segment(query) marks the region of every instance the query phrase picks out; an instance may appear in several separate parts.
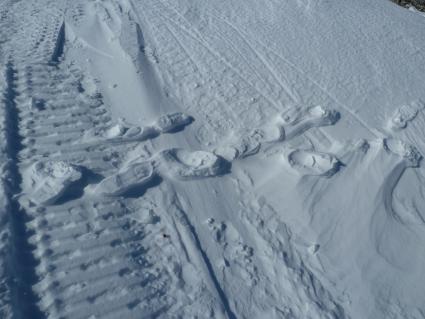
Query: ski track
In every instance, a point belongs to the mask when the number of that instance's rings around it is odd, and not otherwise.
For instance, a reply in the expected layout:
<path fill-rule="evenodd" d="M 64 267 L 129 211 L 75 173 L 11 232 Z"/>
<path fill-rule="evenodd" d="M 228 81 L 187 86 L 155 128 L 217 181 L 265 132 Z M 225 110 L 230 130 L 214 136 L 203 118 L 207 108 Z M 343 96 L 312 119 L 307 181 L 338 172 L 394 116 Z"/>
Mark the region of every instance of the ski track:
<path fill-rule="evenodd" d="M 24 1 L 0 1 L 0 121 L 2 173 L 0 184 L 0 318 L 170 318 L 207 317 L 236 319 L 262 316 L 260 309 L 272 317 L 293 318 L 350 318 L 350 308 L 336 295 L 341 292 L 316 271 L 294 243 L 294 234 L 267 200 L 254 194 L 256 181 L 246 171 L 245 176 L 228 174 L 247 157 L 254 156 L 264 159 L 267 154 L 286 154 L 284 160 L 301 177 L 308 176 L 311 189 L 323 178 L 331 179 L 344 167 L 337 154 L 315 150 L 333 144 L 321 127 L 334 125 L 344 113 L 354 118 L 369 137 L 380 139 L 383 135 L 287 58 L 259 40 L 255 40 L 216 13 L 207 12 L 198 30 L 174 6 L 162 1 L 146 0 L 136 6 L 135 1 L 109 1 L 93 4 L 45 1 L 32 5 Z M 133 27 L 137 51 L 127 53 L 137 69 L 155 84 L 144 84 L 155 94 L 173 88 L 169 97 L 181 106 L 182 112 L 164 114 L 145 126 L 137 126 L 115 121 L 98 85 L 93 92 L 85 82 L 88 72 L 83 66 L 66 60 L 69 25 L 77 27 L 96 17 L 102 20 L 114 31 L 125 21 Z M 239 224 L 209 219 L 207 235 L 198 216 L 192 216 L 190 200 L 178 193 L 181 185 L 212 179 L 231 182 L 237 196 Z M 393 204 L 395 189 L 406 170 L 419 167 L 420 154 L 409 163 L 408 153 L 389 171 L 378 192 L 379 202 L 374 218 L 378 224 L 383 216 L 404 224 Z M 205 149 L 158 148 L 155 140 L 178 140 L 178 134 L 186 128 L 196 131 L 196 139 Z M 301 98 L 298 88 L 304 85 L 320 95 L 320 101 L 342 109 L 307 106 L 308 97 Z M 401 127 L 413 128 L 421 106 L 408 114 Z M 31 176 L 37 162 L 50 169 L 39 177 Z M 243 126 L 245 122 L 255 124 L 248 133 Z M 310 141 L 311 149 L 299 146 L 306 140 Z M 219 38 L 223 40 L 219 47 L 212 46 Z M 295 75 L 287 76 L 284 71 L 295 70 Z M 239 287 L 250 287 L 245 291 L 238 291 Z M 378 251 L 380 238 L 375 238 Z M 138 153 L 136 159 L 128 155 Z"/>

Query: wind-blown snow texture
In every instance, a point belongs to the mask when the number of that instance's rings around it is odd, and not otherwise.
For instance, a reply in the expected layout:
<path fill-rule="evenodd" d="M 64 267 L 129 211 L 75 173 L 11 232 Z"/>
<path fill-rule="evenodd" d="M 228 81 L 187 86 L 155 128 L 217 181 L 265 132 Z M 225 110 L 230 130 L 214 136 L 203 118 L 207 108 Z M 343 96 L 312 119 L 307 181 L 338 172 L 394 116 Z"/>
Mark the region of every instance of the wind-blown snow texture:
<path fill-rule="evenodd" d="M 421 161 L 425 150 L 425 18 L 421 13 L 404 9 L 387 0 L 290 1 L 274 0 L 102 0 L 0 0 L 0 287 L 0 318 L 394 318 L 425 319 L 425 172 Z"/>

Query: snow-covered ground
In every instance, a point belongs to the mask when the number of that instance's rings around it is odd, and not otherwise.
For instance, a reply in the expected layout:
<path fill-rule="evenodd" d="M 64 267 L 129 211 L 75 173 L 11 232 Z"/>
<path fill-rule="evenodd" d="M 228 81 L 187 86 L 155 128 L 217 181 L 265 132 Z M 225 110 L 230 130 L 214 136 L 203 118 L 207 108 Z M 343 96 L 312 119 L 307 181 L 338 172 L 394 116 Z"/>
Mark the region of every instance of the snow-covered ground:
<path fill-rule="evenodd" d="M 0 0 L 0 275 L 0 318 L 322 318 L 425 319 L 425 171 L 422 162 L 425 146 L 425 17 L 418 11 L 404 9 L 387 0 L 270 0 L 266 1 L 248 0 Z"/>

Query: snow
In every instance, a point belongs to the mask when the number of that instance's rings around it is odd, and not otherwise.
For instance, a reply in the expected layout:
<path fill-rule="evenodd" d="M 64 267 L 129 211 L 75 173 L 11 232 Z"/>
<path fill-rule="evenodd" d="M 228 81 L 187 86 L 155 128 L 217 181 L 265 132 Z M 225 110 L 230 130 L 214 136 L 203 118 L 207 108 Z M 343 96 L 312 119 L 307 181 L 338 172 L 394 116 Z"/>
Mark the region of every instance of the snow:
<path fill-rule="evenodd" d="M 397 109 L 391 118 L 389 124 L 390 129 L 395 130 L 400 130 L 406 128 L 409 122 L 413 120 L 417 116 L 419 112 L 425 108 L 424 104 L 420 101 L 415 101 L 410 104 L 404 105 Z"/>
<path fill-rule="evenodd" d="M 425 151 L 425 93 L 423 82 L 425 71 L 425 20 L 422 12 L 397 6 L 389 0 L 355 1 L 156 0 L 26 1 L 0 0 L 0 318 L 385 318 L 425 318 L 425 278 L 425 173 L 422 162 Z"/>
<path fill-rule="evenodd" d="M 170 133 L 184 129 L 184 127 L 190 124 L 194 120 L 189 116 L 180 112 L 177 113 L 165 114 L 156 119 L 156 121 L 150 125 L 138 126 L 130 124 L 123 118 L 119 118 L 109 127 L 105 130 L 100 131 L 96 129 L 86 131 L 81 140 L 85 143 L 95 143 L 101 140 L 110 143 L 122 143 L 138 141 L 142 141 L 156 137 L 161 134 Z"/>
<path fill-rule="evenodd" d="M 324 175 L 331 176 L 338 171 L 341 164 L 333 155 L 325 153 L 321 153 L 312 151 L 299 150 L 295 150 L 288 155 L 288 161 L 292 167 L 304 174 L 311 175 Z"/>
<path fill-rule="evenodd" d="M 191 117 L 183 113 L 179 112 L 171 114 L 166 114 L 160 117 L 155 121 L 154 126 L 160 133 L 170 133 L 174 131 L 178 130 L 191 123 L 193 120 Z"/>
<path fill-rule="evenodd" d="M 228 170 L 228 163 L 223 159 L 210 152 L 202 151 L 189 151 L 182 149 L 168 149 L 161 152 L 157 155 L 157 166 L 162 175 L 168 175 L 171 177 L 179 179 L 188 179 L 214 177 L 223 174 Z"/>
<path fill-rule="evenodd" d="M 40 161 L 31 166 L 26 175 L 29 180 L 24 187 L 24 189 L 31 200 L 40 205 L 45 205 L 54 204 L 55 201 L 65 193 L 71 184 L 81 179 L 82 175 L 79 168 L 62 161 L 54 161 L 42 162 Z"/>
<path fill-rule="evenodd" d="M 154 176 L 154 172 L 152 164 L 148 162 L 142 162 L 140 163 L 134 163 L 127 166 L 121 171 L 115 174 L 104 179 L 93 189 L 93 193 L 106 196 L 118 196 L 123 195 L 130 190 L 137 187 L 142 187 L 146 185 Z"/>

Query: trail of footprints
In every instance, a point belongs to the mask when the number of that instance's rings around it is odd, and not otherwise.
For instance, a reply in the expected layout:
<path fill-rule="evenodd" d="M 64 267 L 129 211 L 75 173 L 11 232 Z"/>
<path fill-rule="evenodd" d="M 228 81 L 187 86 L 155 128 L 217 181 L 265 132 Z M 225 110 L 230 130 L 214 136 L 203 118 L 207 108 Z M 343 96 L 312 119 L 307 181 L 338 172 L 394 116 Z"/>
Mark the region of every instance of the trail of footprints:
<path fill-rule="evenodd" d="M 263 143 L 271 143 L 291 138 L 306 131 L 312 127 L 333 124 L 337 117 L 334 112 L 318 108 L 300 110 L 291 117 L 284 115 L 275 123 L 257 130 L 252 134 L 244 136 L 224 148 L 233 148 L 233 158 L 220 153 L 221 147 L 213 151 L 192 151 L 180 149 L 166 149 L 147 158 L 135 159 L 120 168 L 104 154 L 104 147 L 113 144 L 116 152 L 126 154 L 126 143 L 139 142 L 163 134 L 180 130 L 193 120 L 183 113 L 166 114 L 150 125 L 143 127 L 134 127 L 121 121 L 115 124 L 111 122 L 98 95 L 88 96 L 80 91 L 77 101 L 65 98 L 53 105 L 48 97 L 61 93 L 56 86 L 45 83 L 44 96 L 35 98 L 25 91 L 27 80 L 20 82 L 20 77 L 36 76 L 40 79 L 59 80 L 71 95 L 78 85 L 78 78 L 64 74 L 61 68 L 35 67 L 17 71 L 18 90 L 22 93 L 17 100 L 22 120 L 20 130 L 25 148 L 21 152 L 20 169 L 24 178 L 19 201 L 31 219 L 26 226 L 34 234 L 28 239 L 35 248 L 34 254 L 39 263 L 35 271 L 40 280 L 34 287 L 36 294 L 40 299 L 39 307 L 49 317 L 83 317 L 88 313 L 102 317 L 123 315 L 131 317 L 142 310 L 155 312 L 170 308 L 170 303 L 165 297 L 170 280 L 167 270 L 159 271 L 147 279 L 144 273 L 153 267 L 158 267 L 159 263 L 149 264 L 149 255 L 143 243 L 147 240 L 146 225 L 132 222 L 136 212 L 122 202 L 134 190 L 155 186 L 155 178 L 187 180 L 219 176 L 229 172 L 232 160 L 255 154 Z M 144 301 L 150 294 L 157 295 L 157 305 Z M 255 266 L 245 275 L 255 281 Z M 71 117 L 64 118 L 59 114 L 66 109 L 71 111 Z M 102 174 L 104 178 L 90 180 L 90 175 Z M 102 110 L 103 118 L 92 114 L 98 109 Z M 74 143 L 76 137 L 81 137 L 81 143 Z M 83 133 L 87 127 L 91 127 L 89 134 Z M 249 255 L 242 246 L 240 253 Z M 49 76 L 43 76 L 42 72 L 52 72 Z M 40 134 L 41 128 L 45 128 L 45 134 Z M 253 153 L 251 143 L 255 144 Z"/>
<path fill-rule="evenodd" d="M 120 201 L 136 190 L 145 190 L 156 185 L 155 178 L 187 180 L 220 176 L 229 172 L 232 161 L 257 154 L 262 146 L 291 140 L 312 128 L 334 124 L 340 118 L 337 112 L 318 106 L 311 108 L 298 108 L 285 112 L 269 123 L 248 133 L 244 132 L 211 151 L 193 151 L 181 149 L 166 149 L 147 158 L 134 159 L 120 167 L 104 161 L 104 157 L 99 158 L 96 151 L 100 147 L 111 144 L 125 152 L 125 144 L 143 141 L 161 134 L 177 131 L 190 124 L 193 119 L 182 113 L 166 114 L 150 125 L 143 127 L 134 127 L 122 121 L 115 124 L 109 120 L 93 122 L 89 111 L 80 123 L 88 122 L 93 129 L 86 135 L 77 127 L 52 138 L 48 135 L 35 136 L 31 127 L 38 125 L 44 127 L 43 120 L 60 130 L 66 123 L 55 126 L 55 117 L 37 117 L 22 130 L 27 138 L 34 141 L 27 146 L 31 151 L 23 158 L 22 171 L 26 170 L 20 202 L 34 219 L 27 226 L 35 232 L 30 241 L 37 247 L 34 253 L 41 262 L 36 271 L 42 280 L 36 285 L 36 292 L 41 298 L 41 309 L 53 317 L 60 316 L 77 318 L 93 312 L 100 316 L 124 314 L 131 317 L 136 305 L 138 310 L 150 307 L 139 297 L 148 294 L 165 294 L 168 271 L 146 280 L 134 265 L 148 266 L 148 255 L 142 243 L 147 239 L 143 225 L 131 223 L 134 213 Z M 301 174 L 325 176 L 332 176 L 342 164 L 334 155 L 307 150 L 296 149 L 288 152 L 287 162 Z M 240 250 L 227 252 L 229 259 L 241 253 L 245 261 L 241 265 L 233 259 L 233 268 L 247 280 L 255 284 L 255 265 L 249 262 L 252 249 L 241 245 Z M 421 157 L 414 148 L 392 139 L 386 139 L 384 143 L 385 149 L 404 158 L 412 166 L 417 166 Z M 89 172 L 106 174 L 103 179 L 88 183 L 83 180 Z M 93 105 L 98 108 L 103 106 L 93 97 L 81 105 Z M 50 110 L 47 101 L 35 114 Z M 69 149 L 76 136 L 80 136 L 82 143 L 74 144 L 75 148 Z M 163 304 L 156 305 L 159 310 L 170 306 L 165 300 Z M 110 289 L 110 285 L 117 282 L 122 289 Z M 37 159 L 36 163 L 26 166 L 30 159 Z M 65 159 L 80 154 L 73 161 Z M 150 284 L 155 285 L 151 290 L 145 287 Z M 214 230 L 219 237 L 221 230 Z M 29 110 L 33 113 L 31 100 Z M 165 287 L 157 287 L 162 282 Z M 77 200 L 86 198 L 90 201 Z M 138 296 L 134 301 L 131 296 Z M 74 198 L 75 193 L 80 197 Z"/>
<path fill-rule="evenodd" d="M 122 196 L 133 189 L 147 186 L 156 177 L 186 180 L 219 176 L 229 172 L 232 160 L 249 156 L 258 153 L 263 143 L 272 143 L 291 139 L 301 134 L 310 128 L 334 124 L 340 116 L 335 112 L 318 107 L 303 109 L 298 109 L 290 114 L 284 113 L 274 123 L 263 128 L 255 129 L 252 133 L 242 136 L 234 142 L 216 148 L 213 152 L 203 151 L 191 151 L 177 148 L 164 150 L 147 159 L 134 159 L 92 187 L 86 190 L 93 195 L 114 196 Z M 65 193 L 67 188 L 82 178 L 82 174 L 77 166 L 61 161 L 41 161 L 31 165 L 30 172 L 31 180 L 26 182 L 28 191 L 28 199 L 43 204 L 51 204 L 59 197 Z M 99 137 L 108 143 L 132 141 L 141 141 L 159 134 L 173 131 L 187 125 L 192 121 L 190 117 L 182 113 L 175 113 L 162 115 L 153 125 L 144 127 L 136 127 L 120 123 L 112 126 Z M 290 153 L 289 160 L 292 166 L 299 167 L 313 174 L 322 175 L 338 168 L 339 161 L 332 155 L 317 152 L 296 150 Z M 77 146 L 84 148 L 84 143 Z"/>
<path fill-rule="evenodd" d="M 22 148 L 19 153 L 19 170 L 23 178 L 21 193 L 16 195 L 29 220 L 26 224 L 30 236 L 28 240 L 34 247 L 33 254 L 38 262 L 35 270 L 38 280 L 34 287 L 39 307 L 48 318 L 86 318 L 88 314 L 104 318 L 137 317 L 142 311 L 145 317 L 154 316 L 172 308 L 173 302 L 167 295 L 173 281 L 178 279 L 171 269 L 163 269 L 167 263 L 159 260 L 158 251 L 168 251 L 163 258 L 178 260 L 175 252 L 169 252 L 171 246 L 162 235 L 168 232 L 156 213 L 159 209 L 145 191 L 163 179 L 187 181 L 224 175 L 230 171 L 232 162 L 256 155 L 262 147 L 292 140 L 313 128 L 336 124 L 340 116 L 338 112 L 321 107 L 292 107 L 263 126 L 250 131 L 237 133 L 211 151 L 177 149 L 167 149 L 147 157 L 140 157 L 121 165 L 130 145 L 148 140 L 159 135 L 178 132 L 194 120 L 184 113 L 165 114 L 152 123 L 142 127 L 133 126 L 123 121 L 113 123 L 99 93 L 90 89 L 83 72 L 74 66 L 59 64 L 63 41 L 63 22 L 57 19 L 36 26 L 42 30 L 34 30 L 31 62 L 16 61 L 12 65 L 15 75 L 13 80 L 14 90 L 19 93 L 14 97 L 19 117 L 19 134 L 22 138 Z M 223 234 L 231 237 L 232 246 L 224 248 L 224 259 L 230 261 L 236 272 L 254 286 L 257 279 L 255 266 L 252 262 L 253 249 L 245 245 L 227 229 L 211 220 L 209 226 L 219 244 L 226 245 Z M 287 163 L 302 175 L 331 176 L 339 170 L 341 163 L 334 155 L 310 150 L 294 149 L 285 153 Z M 415 148 L 395 139 L 387 138 L 383 144 L 386 151 L 401 157 L 408 167 L 418 166 L 422 157 Z M 415 105 L 398 110 L 389 127 L 400 131 L 415 117 L 420 108 Z M 137 198 L 144 204 L 131 206 L 126 200 L 127 195 L 139 192 L 144 195 Z M 233 256 L 239 256 L 245 261 L 241 265 Z"/>

